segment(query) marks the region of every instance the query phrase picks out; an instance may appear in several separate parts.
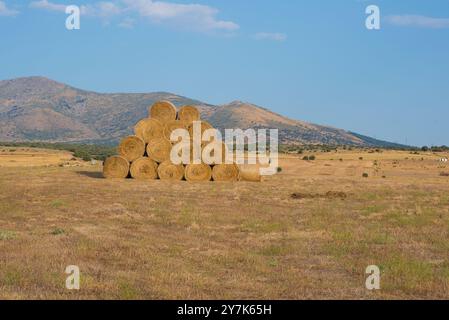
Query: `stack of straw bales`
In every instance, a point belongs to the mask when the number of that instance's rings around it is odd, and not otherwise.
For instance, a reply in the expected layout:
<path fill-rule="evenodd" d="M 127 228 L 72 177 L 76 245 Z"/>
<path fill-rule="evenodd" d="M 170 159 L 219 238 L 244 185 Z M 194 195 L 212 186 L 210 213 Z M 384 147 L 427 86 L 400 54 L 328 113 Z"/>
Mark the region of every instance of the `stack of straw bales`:
<path fill-rule="evenodd" d="M 209 123 L 200 120 L 200 113 L 195 106 L 183 106 L 179 110 L 169 101 L 159 101 L 149 108 L 149 118 L 143 119 L 137 123 L 134 129 L 134 135 L 123 139 L 118 148 L 119 155 L 110 157 L 104 162 L 103 171 L 104 177 L 109 178 L 124 179 L 129 177 L 134 179 L 149 180 L 162 179 L 160 180 L 177 181 L 186 180 L 192 182 L 218 181 L 227 182 L 233 182 L 241 180 L 260 182 L 261 178 L 258 168 L 251 166 L 238 166 L 234 164 L 224 164 L 226 146 L 223 142 L 223 164 L 210 165 L 204 164 L 184 164 L 176 165 L 171 162 L 170 155 L 173 145 L 178 142 L 170 142 L 171 133 L 175 130 L 182 128 L 188 130 L 193 138 L 193 121 L 201 121 L 201 132 L 213 128 Z M 202 149 L 207 148 L 214 151 L 213 144 L 218 142 L 202 144 Z M 191 150 L 191 160 L 194 152 Z"/>

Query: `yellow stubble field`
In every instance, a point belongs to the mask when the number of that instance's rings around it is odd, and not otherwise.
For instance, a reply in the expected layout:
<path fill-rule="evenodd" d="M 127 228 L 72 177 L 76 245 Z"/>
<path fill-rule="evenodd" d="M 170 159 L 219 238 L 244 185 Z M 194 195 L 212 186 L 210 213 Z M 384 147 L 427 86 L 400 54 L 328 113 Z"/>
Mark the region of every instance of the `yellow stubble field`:
<path fill-rule="evenodd" d="M 437 160 L 448 155 L 421 152 L 393 151 L 370 152 L 362 150 L 315 153 L 316 161 L 303 161 L 303 155 L 281 155 L 279 175 L 265 178 L 262 183 L 167 183 L 162 181 L 106 180 L 101 177 L 101 164 L 94 165 L 73 159 L 70 152 L 0 147 L 0 298 L 75 299 L 300 299 L 358 299 L 449 298 L 449 188 L 448 165 Z M 365 286 L 366 268 L 374 264 L 381 269 L 381 290 L 368 291 Z M 77 291 L 67 290 L 65 269 L 69 265 L 78 265 L 81 273 L 81 288 Z"/>

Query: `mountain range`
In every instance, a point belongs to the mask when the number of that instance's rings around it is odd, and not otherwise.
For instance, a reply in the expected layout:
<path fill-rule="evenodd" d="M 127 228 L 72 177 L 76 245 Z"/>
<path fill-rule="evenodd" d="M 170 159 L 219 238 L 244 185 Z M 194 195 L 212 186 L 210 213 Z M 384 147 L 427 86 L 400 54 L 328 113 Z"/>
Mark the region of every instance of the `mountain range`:
<path fill-rule="evenodd" d="M 277 128 L 279 132 L 280 144 L 316 144 L 391 147 L 403 147 L 400 145 L 375 139 L 341 129 L 291 119 L 250 103 L 235 101 L 225 105 L 213 105 L 167 92 L 145 93 L 100 93 L 78 89 L 43 77 L 26 77 L 0 81 L 0 141 L 8 142 L 15 141 L 114 143 L 133 132 L 133 126 L 141 119 L 148 116 L 148 107 L 158 100 L 169 100 L 177 106 L 194 105 L 198 107 L 203 118 L 219 129 L 232 128 L 248 129 Z"/>

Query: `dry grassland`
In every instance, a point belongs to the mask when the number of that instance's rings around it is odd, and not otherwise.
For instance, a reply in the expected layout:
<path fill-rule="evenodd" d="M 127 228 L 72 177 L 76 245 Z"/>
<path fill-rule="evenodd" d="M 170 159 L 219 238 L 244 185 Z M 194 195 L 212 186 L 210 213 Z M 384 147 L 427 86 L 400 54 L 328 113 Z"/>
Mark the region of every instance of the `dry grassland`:
<path fill-rule="evenodd" d="M 316 154 L 317 161 L 303 161 L 301 156 L 283 156 L 280 163 L 281 173 L 260 183 L 207 183 L 199 184 L 129 180 L 106 180 L 101 178 L 101 165 L 61 166 L 73 157 L 69 153 L 43 150 L 13 151 L 0 147 L 0 298 L 13 299 L 37 298 L 73 299 L 253 299 L 317 299 L 449 298 L 449 178 L 440 174 L 449 171 L 448 165 L 437 162 L 438 156 L 430 153 L 412 155 L 408 152 L 386 151 L 375 153 L 342 151 Z M 365 289 L 365 268 L 374 263 L 382 270 L 381 291 L 371 292 Z M 79 265 L 81 272 L 81 290 L 75 292 L 65 289 L 66 265 Z"/>
<path fill-rule="evenodd" d="M 43 149 L 7 147 L 0 147 L 0 168 L 5 167 L 28 167 L 45 166 L 64 165 L 70 162 L 75 163 L 73 156 L 70 152 L 66 151 L 51 150 L 51 151 Z"/>

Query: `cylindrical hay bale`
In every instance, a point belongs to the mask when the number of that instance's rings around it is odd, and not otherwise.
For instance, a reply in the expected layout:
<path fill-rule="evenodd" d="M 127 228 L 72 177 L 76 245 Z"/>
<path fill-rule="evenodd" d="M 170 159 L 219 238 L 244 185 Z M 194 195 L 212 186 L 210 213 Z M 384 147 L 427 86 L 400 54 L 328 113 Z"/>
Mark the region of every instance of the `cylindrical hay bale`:
<path fill-rule="evenodd" d="M 255 182 L 261 182 L 262 178 L 260 172 L 260 166 L 256 165 L 240 165 L 239 168 L 240 177 L 240 181 Z"/>
<path fill-rule="evenodd" d="M 226 156 L 228 152 L 228 148 L 224 142 L 217 142 L 213 141 L 215 142 L 204 143 L 202 149 L 203 153 L 203 160 L 207 163 L 211 165 L 224 164 L 226 163 Z M 215 154 L 220 152 L 220 148 L 221 150 L 221 154 L 217 155 Z M 206 160 L 204 157 L 208 157 L 210 161 Z"/>
<path fill-rule="evenodd" d="M 118 149 L 119 154 L 130 162 L 132 162 L 137 159 L 143 156 L 145 152 L 145 142 L 140 138 L 136 136 L 130 136 L 125 138 L 121 141 L 121 142 Z"/>
<path fill-rule="evenodd" d="M 201 127 L 201 134 L 202 136 L 204 132 L 209 129 L 213 129 L 212 125 L 205 121 L 201 121 L 200 125 Z M 194 126 L 195 122 L 189 124 L 188 129 L 191 139 L 193 139 L 194 133 Z"/>
<path fill-rule="evenodd" d="M 169 141 L 164 138 L 161 138 L 150 141 L 147 146 L 147 153 L 148 157 L 157 162 L 160 163 L 170 159 L 170 155 L 172 147 L 172 145 Z"/>
<path fill-rule="evenodd" d="M 147 118 L 142 120 L 137 123 L 134 129 L 135 135 L 139 137 L 144 140 L 145 144 L 152 140 L 160 138 L 164 137 L 163 136 L 164 127 L 160 121 L 156 119 Z"/>
<path fill-rule="evenodd" d="M 213 168 L 212 176 L 214 181 L 223 182 L 237 182 L 239 179 L 239 170 L 236 164 L 221 164 L 219 165 L 215 165 Z"/>
<path fill-rule="evenodd" d="M 185 143 L 180 143 L 173 145 L 173 150 L 175 151 L 182 164 L 187 165 L 193 163 L 194 159 L 193 146 L 193 142 L 187 142 Z"/>
<path fill-rule="evenodd" d="M 129 162 L 124 158 L 120 156 L 113 156 L 106 159 L 103 166 L 103 175 L 104 177 L 109 179 L 116 178 L 123 179 L 127 178 L 129 171 Z"/>
<path fill-rule="evenodd" d="M 176 108 L 171 102 L 167 101 L 161 101 L 154 103 L 150 108 L 149 113 L 151 117 L 151 118 L 156 119 L 162 122 L 163 123 L 165 123 L 169 121 L 176 120 L 177 115 L 177 111 Z"/>
<path fill-rule="evenodd" d="M 185 171 L 185 177 L 187 181 L 192 182 L 203 182 L 210 181 L 212 177 L 212 170 L 210 166 L 205 164 L 190 164 L 186 166 Z"/>
<path fill-rule="evenodd" d="M 183 179 L 184 177 L 184 172 L 185 170 L 183 165 L 175 165 L 169 160 L 167 160 L 160 164 L 158 168 L 158 175 L 161 180 L 174 181 L 179 181 Z"/>
<path fill-rule="evenodd" d="M 198 109 L 196 107 L 188 105 L 189 106 L 184 106 L 180 108 L 178 115 L 179 120 L 184 121 L 189 124 L 193 122 L 193 121 L 197 121 L 200 120 L 200 113 Z"/>
<path fill-rule="evenodd" d="M 164 135 L 164 137 L 168 140 L 174 143 L 176 143 L 176 141 L 171 141 L 171 135 L 175 130 L 179 129 L 183 129 L 187 130 L 188 126 L 185 121 L 179 120 L 168 121 L 164 126 L 164 131 L 163 129 Z"/>
<path fill-rule="evenodd" d="M 131 177 L 135 179 L 144 180 L 153 180 L 157 179 L 158 175 L 157 171 L 158 167 L 157 163 L 147 157 L 141 157 L 133 162 L 131 165 L 130 170 Z"/>

